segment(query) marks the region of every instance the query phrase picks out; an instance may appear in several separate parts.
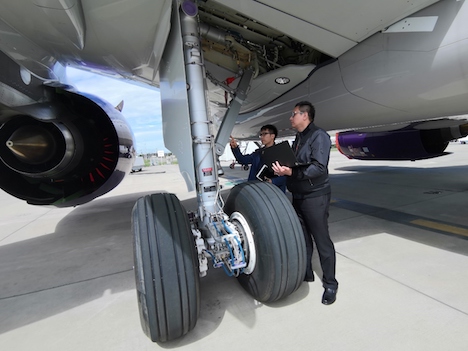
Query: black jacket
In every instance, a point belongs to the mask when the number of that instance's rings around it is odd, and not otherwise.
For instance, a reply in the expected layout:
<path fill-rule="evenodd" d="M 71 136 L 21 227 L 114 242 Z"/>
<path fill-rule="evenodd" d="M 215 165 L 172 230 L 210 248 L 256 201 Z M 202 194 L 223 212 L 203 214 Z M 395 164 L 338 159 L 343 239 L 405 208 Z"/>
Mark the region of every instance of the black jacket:
<path fill-rule="evenodd" d="M 300 198 L 320 196 L 331 192 L 328 176 L 328 166 L 331 144 L 330 138 L 327 132 L 317 127 L 311 122 L 304 131 L 297 133 L 296 138 L 292 146 L 298 162 L 306 165 L 293 167 L 291 176 L 287 180 L 287 188 L 293 194 L 293 198 Z"/>

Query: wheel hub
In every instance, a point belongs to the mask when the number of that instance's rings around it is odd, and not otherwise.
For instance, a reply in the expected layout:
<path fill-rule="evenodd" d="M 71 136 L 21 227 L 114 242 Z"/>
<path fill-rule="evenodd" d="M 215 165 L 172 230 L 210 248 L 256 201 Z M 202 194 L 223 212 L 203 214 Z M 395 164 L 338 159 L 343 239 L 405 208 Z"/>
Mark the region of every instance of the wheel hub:
<path fill-rule="evenodd" d="M 243 271 L 244 274 L 250 274 L 254 271 L 256 264 L 256 251 L 255 247 L 254 234 L 250 228 L 249 224 L 245 218 L 241 213 L 237 212 L 233 212 L 230 217 L 230 221 L 236 228 L 241 238 L 241 242 L 245 253 L 245 257 L 247 264 Z"/>

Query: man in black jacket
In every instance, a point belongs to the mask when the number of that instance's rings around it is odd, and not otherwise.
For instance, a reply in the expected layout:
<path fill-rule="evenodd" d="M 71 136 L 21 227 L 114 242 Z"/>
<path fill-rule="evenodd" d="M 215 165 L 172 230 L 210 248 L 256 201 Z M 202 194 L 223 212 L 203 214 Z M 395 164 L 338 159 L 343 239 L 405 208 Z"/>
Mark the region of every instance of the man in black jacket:
<path fill-rule="evenodd" d="M 287 176 L 287 188 L 292 194 L 294 207 L 300 220 L 304 233 L 307 251 L 307 263 L 305 281 L 309 282 L 314 280 L 311 260 L 314 241 L 317 248 L 323 273 L 322 283 L 325 290 L 321 300 L 323 304 L 328 305 L 335 302 L 338 285 L 335 275 L 336 265 L 336 255 L 334 245 L 330 237 L 328 227 L 328 220 L 331 191 L 328 176 L 328 166 L 331 144 L 329 135 L 323 130 L 314 125 L 315 110 L 313 105 L 307 101 L 297 103 L 290 117 L 291 126 L 298 131 L 296 138 L 292 146 L 299 164 L 304 165 L 291 168 L 283 166 L 276 162 L 272 165 L 275 174 Z"/>

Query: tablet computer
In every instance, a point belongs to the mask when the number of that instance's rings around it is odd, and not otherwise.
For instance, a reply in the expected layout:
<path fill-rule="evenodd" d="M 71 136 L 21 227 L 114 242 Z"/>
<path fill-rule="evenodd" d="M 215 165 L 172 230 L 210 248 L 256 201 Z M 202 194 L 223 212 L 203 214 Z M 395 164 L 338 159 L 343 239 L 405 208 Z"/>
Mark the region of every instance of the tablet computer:
<path fill-rule="evenodd" d="M 265 163 L 260 169 L 256 175 L 256 177 L 258 180 L 265 181 L 266 178 L 271 179 L 277 177 L 272 170 L 270 166 L 269 168 Z"/>

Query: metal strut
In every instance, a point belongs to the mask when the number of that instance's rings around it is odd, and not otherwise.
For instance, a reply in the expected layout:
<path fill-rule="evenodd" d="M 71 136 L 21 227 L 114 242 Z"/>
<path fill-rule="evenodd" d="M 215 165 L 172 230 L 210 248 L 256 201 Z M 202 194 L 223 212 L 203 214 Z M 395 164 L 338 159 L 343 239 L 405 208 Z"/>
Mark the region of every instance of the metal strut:
<path fill-rule="evenodd" d="M 198 213 L 191 219 L 192 229 L 195 239 L 199 259 L 200 275 L 205 276 L 207 268 L 207 259 L 212 258 L 214 268 L 222 267 L 228 275 L 239 275 L 247 265 L 241 237 L 236 225 L 230 222 L 229 217 L 224 213 L 222 199 L 219 193 L 220 188 L 216 164 L 216 154 L 215 141 L 210 129 L 205 92 L 205 82 L 206 76 L 199 34 L 199 25 L 196 17 L 197 13 L 194 3 L 186 1 L 179 8 L 180 21 L 187 90 L 188 107 L 191 130 L 196 187 L 198 204 Z M 247 74 L 243 81 L 243 94 L 241 94 L 243 100 L 247 87 L 246 81 L 250 82 L 251 74 Z M 241 102 L 237 101 L 231 113 L 239 109 Z M 185 6 L 189 7 L 189 12 Z"/>
<path fill-rule="evenodd" d="M 210 132 L 205 92 L 205 75 L 201 47 L 201 43 L 198 34 L 198 22 L 196 17 L 188 15 L 181 9 L 179 10 L 183 43 L 184 60 L 185 64 L 190 121 L 193 144 L 193 148 L 199 207 L 199 214 L 203 224 L 206 225 L 210 222 L 210 215 L 220 210 L 216 205 L 217 198 L 218 180 L 216 169 L 213 138 Z"/>

